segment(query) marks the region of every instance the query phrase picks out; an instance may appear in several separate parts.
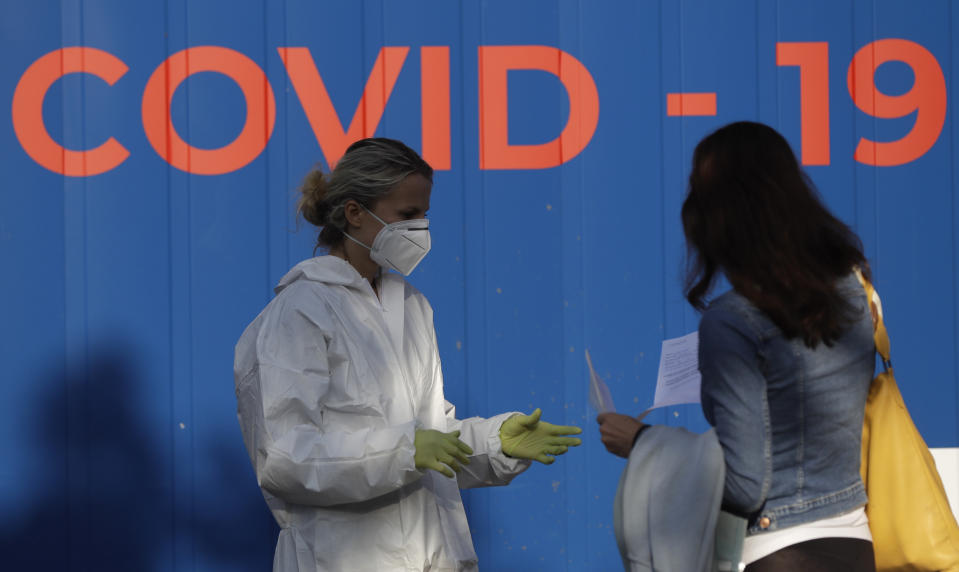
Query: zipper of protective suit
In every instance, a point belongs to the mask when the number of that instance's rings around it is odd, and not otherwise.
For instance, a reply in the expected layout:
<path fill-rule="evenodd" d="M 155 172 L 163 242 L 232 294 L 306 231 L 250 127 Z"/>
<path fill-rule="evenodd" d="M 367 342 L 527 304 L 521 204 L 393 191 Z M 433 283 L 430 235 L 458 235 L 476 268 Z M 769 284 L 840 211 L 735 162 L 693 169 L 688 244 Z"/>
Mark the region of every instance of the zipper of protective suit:
<path fill-rule="evenodd" d="M 403 382 L 409 405 L 410 411 L 415 427 L 419 428 L 419 423 L 411 385 L 401 358 L 405 325 L 403 286 L 385 282 L 381 276 L 380 281 L 379 296 L 374 295 L 380 315 L 381 323 L 385 327 L 385 331 L 389 344 L 393 351 L 395 361 Z M 400 521 L 400 528 L 405 536 L 407 532 L 402 504 L 398 508 L 398 514 Z M 401 501 L 406 498 L 403 487 L 397 491 Z"/>
<path fill-rule="evenodd" d="M 403 383 L 408 400 L 411 415 L 416 423 L 417 414 L 411 384 L 401 358 L 403 354 L 403 339 L 405 324 L 402 285 L 392 284 L 388 286 L 381 278 L 380 283 L 380 296 L 376 297 L 382 322 L 386 327 L 386 334 L 389 340 L 400 374 L 403 378 Z"/>

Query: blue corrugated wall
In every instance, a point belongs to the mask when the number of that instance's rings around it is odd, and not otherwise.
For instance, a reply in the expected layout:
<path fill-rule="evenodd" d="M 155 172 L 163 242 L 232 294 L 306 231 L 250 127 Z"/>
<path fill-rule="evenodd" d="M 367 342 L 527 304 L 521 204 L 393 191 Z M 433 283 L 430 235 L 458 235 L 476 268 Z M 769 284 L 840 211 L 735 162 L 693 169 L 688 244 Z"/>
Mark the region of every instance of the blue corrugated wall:
<path fill-rule="evenodd" d="M 586 443 L 550 467 L 536 466 L 507 488 L 465 492 L 477 551 L 485 570 L 611 570 L 620 566 L 612 531 L 612 499 L 623 462 L 603 450 L 587 401 L 583 349 L 588 347 L 621 412 L 639 412 L 652 402 L 661 340 L 694 331 L 698 319 L 680 294 L 685 248 L 678 216 L 692 149 L 702 135 L 739 118 L 763 121 L 781 130 L 799 151 L 802 145 L 800 66 L 777 64 L 777 43 L 826 42 L 829 56 L 808 77 L 828 84 L 826 141 L 828 163 L 806 167 L 830 206 L 862 235 L 883 299 L 902 391 L 930 447 L 958 447 L 956 161 L 953 78 L 959 77 L 959 12 L 949 0 L 845 2 L 820 0 L 548 1 L 198 1 L 5 1 L 0 8 L 0 93 L 6 118 L 0 128 L 3 174 L 0 208 L 3 395 L 0 409 L 0 568 L 12 570 L 268 570 L 277 531 L 255 484 L 236 423 L 232 373 L 233 345 L 288 267 L 312 254 L 313 229 L 294 220 L 295 185 L 314 163 L 326 160 L 277 48 L 308 47 L 345 130 L 382 46 L 410 47 L 375 133 L 421 147 L 421 47 L 449 47 L 449 168 L 436 173 L 432 201 L 433 252 L 410 278 L 433 302 L 449 398 L 462 416 L 541 407 L 547 420 L 584 426 Z M 261 69 L 275 98 L 275 125 L 252 162 L 212 176 L 172 166 L 149 143 L 142 102 L 149 79 L 169 56 L 200 45 L 234 49 Z M 599 95 L 599 121 L 583 151 L 555 167 L 482 170 L 480 60 L 481 46 L 546 46 L 564 51 L 586 67 Z M 170 110 L 174 131 L 196 149 L 221 149 L 238 137 L 246 124 L 247 102 L 237 84 L 223 73 L 201 72 L 187 78 L 172 95 Z M 555 72 L 520 69 L 508 72 L 509 145 L 537 145 L 557 139 L 571 113 L 586 113 Z M 13 101 L 31 66 L 50 52 L 80 46 L 110 53 L 127 68 L 112 85 L 94 73 L 68 73 L 41 92 L 42 111 L 29 115 L 31 98 Z M 857 92 L 868 104 L 886 94 L 909 99 L 893 118 L 874 117 L 856 107 L 847 85 L 847 70 L 859 49 L 884 39 L 903 39 L 925 50 L 901 51 L 875 72 L 875 90 Z M 113 137 L 130 154 L 99 174 L 62 174 L 34 158 L 41 124 L 55 143 L 74 151 L 92 150 Z M 860 140 L 897 141 L 919 124 L 931 144 L 902 165 L 875 166 L 853 159 Z M 666 112 L 669 93 L 715 93 L 716 114 L 678 116 Z M 706 428 L 694 404 L 652 414 L 656 422 Z M 934 57 L 933 67 L 907 59 L 925 51 Z"/>

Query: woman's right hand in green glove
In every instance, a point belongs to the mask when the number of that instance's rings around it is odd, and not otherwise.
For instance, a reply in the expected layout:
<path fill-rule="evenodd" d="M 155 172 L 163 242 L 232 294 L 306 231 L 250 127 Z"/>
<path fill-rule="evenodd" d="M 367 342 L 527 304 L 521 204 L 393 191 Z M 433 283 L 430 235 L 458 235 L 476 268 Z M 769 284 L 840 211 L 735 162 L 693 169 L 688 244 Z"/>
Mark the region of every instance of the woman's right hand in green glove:
<path fill-rule="evenodd" d="M 472 449 L 458 438 L 460 431 L 445 433 L 435 430 L 421 429 L 415 431 L 414 444 L 415 450 L 414 461 L 417 469 L 432 469 L 448 477 L 454 477 L 454 471 L 459 472 L 462 465 L 469 464 L 468 456 L 473 453 Z"/>

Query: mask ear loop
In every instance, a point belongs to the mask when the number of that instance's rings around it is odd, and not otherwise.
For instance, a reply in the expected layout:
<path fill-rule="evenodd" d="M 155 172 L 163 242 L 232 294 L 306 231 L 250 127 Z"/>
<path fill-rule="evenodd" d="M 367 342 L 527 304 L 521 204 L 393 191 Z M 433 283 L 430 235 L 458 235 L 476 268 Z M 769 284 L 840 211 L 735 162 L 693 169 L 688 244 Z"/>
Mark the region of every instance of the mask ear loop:
<path fill-rule="evenodd" d="M 344 231 L 343 232 L 344 236 L 348 238 L 357 244 L 371 251 L 371 247 L 364 244 Z M 353 266 L 349 256 L 348 252 L 344 247 L 343 252 L 346 262 Z M 375 284 L 371 283 L 375 293 L 376 288 Z"/>
<path fill-rule="evenodd" d="M 362 208 L 375 219 L 382 224 L 385 229 L 388 225 L 388 224 L 363 205 L 358 205 Z M 371 251 L 372 247 L 365 244 L 361 242 L 357 239 L 348 234 L 344 229 L 342 232 L 347 238 Z"/>
<path fill-rule="evenodd" d="M 344 236 L 348 238 L 355 243 L 365 248 L 370 251 L 372 251 L 372 247 L 363 243 L 343 230 L 342 232 Z M 370 284 L 378 298 L 378 289 L 376 283 L 382 273 L 382 268 L 378 268 L 376 277 Z M 385 222 L 364 206 L 360 205 L 364 210 L 382 224 L 384 228 L 388 226 Z M 344 248 L 344 256 L 346 261 L 352 265 L 347 252 Z"/>
<path fill-rule="evenodd" d="M 353 237 L 344 231 L 343 233 L 345 237 L 349 238 L 351 240 L 355 243 L 371 251 L 371 246 L 369 246 L 363 243 L 357 239 Z"/>

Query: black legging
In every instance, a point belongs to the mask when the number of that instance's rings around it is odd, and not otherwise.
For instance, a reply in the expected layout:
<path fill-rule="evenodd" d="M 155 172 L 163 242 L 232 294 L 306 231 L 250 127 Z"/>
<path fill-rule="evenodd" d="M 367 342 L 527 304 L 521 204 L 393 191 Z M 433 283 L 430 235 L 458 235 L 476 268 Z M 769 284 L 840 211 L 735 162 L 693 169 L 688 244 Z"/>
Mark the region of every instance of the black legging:
<path fill-rule="evenodd" d="M 745 572 L 876 572 L 872 543 L 866 540 L 847 538 L 823 538 L 807 541 L 786 547 L 754 562 L 746 567 Z"/>

